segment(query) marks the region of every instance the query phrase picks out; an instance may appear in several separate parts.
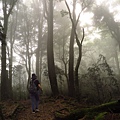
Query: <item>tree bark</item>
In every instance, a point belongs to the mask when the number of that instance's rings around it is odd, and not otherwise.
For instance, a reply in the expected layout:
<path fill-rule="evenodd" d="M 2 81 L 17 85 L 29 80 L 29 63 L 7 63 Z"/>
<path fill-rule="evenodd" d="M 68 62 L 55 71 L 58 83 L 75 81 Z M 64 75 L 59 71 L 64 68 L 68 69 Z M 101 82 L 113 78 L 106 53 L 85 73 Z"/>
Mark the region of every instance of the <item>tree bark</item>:
<path fill-rule="evenodd" d="M 68 86 L 69 96 L 74 97 L 75 93 L 74 78 L 74 26 L 72 23 L 72 27 L 70 39 L 69 55 L 69 81 Z M 73 0 L 73 22 L 77 21 L 76 20 L 75 11 L 76 4 L 76 0 L 75 1 Z"/>
<path fill-rule="evenodd" d="M 4 8 L 3 12 L 4 10 L 4 23 L 3 27 L 4 29 L 3 33 L 4 37 L 2 41 L 2 55 L 1 60 L 2 64 L 1 77 L 1 100 L 6 100 L 8 96 L 7 86 L 6 85 L 6 81 L 9 79 L 5 77 L 7 76 L 6 68 L 6 37 L 7 33 L 8 21 L 8 16 L 6 12 L 6 9 L 8 8 Z"/>
<path fill-rule="evenodd" d="M 84 28 L 83 30 L 83 36 L 81 42 L 80 41 L 78 38 L 78 34 L 77 36 L 76 31 L 75 29 L 76 42 L 78 46 L 79 52 L 78 58 L 77 61 L 75 68 L 75 90 L 76 96 L 79 101 L 80 97 L 79 86 L 79 80 L 78 76 L 79 78 L 78 73 L 79 67 L 81 62 L 82 56 L 82 43 L 84 39 Z"/>
<path fill-rule="evenodd" d="M 49 7 L 48 22 L 48 34 L 47 49 L 47 55 L 48 69 L 48 73 L 50 81 L 50 82 L 52 93 L 54 96 L 58 95 L 59 93 L 57 82 L 55 70 L 54 58 L 53 43 L 53 0 L 50 0 L 49 3 Z"/>

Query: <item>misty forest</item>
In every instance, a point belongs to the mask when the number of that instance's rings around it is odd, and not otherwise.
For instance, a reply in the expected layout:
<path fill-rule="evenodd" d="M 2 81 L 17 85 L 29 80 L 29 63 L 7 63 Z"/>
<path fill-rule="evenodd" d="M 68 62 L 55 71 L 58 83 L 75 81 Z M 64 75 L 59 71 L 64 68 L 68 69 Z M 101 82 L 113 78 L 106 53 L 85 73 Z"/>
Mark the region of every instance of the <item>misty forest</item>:
<path fill-rule="evenodd" d="M 120 120 L 120 54 L 120 0 L 0 0 L 0 43 L 1 41 L 0 50 L 1 53 L 0 70 L 0 120 Z M 32 73 L 35 73 L 43 90 L 40 94 L 39 112 L 31 115 L 31 106 L 30 95 L 28 91 Z"/>

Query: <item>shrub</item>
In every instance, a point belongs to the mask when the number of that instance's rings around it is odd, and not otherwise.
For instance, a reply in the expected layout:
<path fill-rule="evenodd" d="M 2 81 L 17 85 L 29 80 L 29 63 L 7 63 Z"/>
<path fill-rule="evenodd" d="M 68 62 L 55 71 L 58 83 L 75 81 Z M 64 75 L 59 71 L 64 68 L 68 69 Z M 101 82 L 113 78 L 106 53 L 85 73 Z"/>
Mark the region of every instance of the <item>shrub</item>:
<path fill-rule="evenodd" d="M 119 89 L 118 85 L 117 80 L 115 77 L 115 75 L 112 70 L 110 66 L 108 64 L 105 57 L 102 55 L 100 55 L 98 60 L 97 63 L 93 64 L 92 66 L 88 68 L 88 70 L 86 74 L 82 75 L 82 79 L 81 77 L 82 83 L 81 82 L 82 90 L 81 88 L 82 94 L 82 96 L 85 96 L 87 98 L 88 102 L 99 103 L 109 102 L 115 95 L 119 93 Z"/>

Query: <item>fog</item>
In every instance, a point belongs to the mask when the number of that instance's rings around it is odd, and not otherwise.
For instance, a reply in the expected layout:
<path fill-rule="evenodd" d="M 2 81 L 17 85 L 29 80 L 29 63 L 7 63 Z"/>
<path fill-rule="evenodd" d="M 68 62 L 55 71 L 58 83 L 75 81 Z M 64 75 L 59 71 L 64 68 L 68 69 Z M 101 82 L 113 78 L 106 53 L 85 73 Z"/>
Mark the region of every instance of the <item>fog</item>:
<path fill-rule="evenodd" d="M 6 70 L 8 70 L 8 80 L 11 77 L 13 96 L 16 99 L 27 98 L 27 86 L 31 78 L 31 73 L 36 73 L 43 89 L 43 94 L 46 95 L 56 94 L 55 89 L 57 90 L 57 85 L 59 93 L 65 95 L 69 95 L 70 85 L 72 86 L 72 81 L 75 88 L 75 94 L 77 90 L 83 100 L 89 97 L 89 101 L 96 101 L 100 103 L 105 102 L 118 97 L 119 89 L 120 85 L 119 80 L 120 72 L 120 68 L 119 64 L 120 60 L 120 27 L 119 29 L 120 21 L 120 4 L 117 0 L 113 1 L 104 0 L 100 1 L 96 0 L 85 0 L 83 3 L 78 0 L 73 7 L 73 1 L 60 1 L 53 1 L 53 17 L 49 2 L 40 0 L 30 0 L 32 1 L 25 0 L 16 2 L 9 17 L 7 29 L 6 40 L 7 45 L 6 50 Z M 1 23 L 3 27 L 7 22 L 2 20 L 7 18 L 5 18 L 5 13 L 1 11 L 2 16 Z M 7 3 L 8 7 L 6 10 L 8 15 L 10 8 L 11 4 Z M 1 46 L 1 53 L 3 57 L 1 44 Z M 56 82 L 52 79 L 56 78 Z M 1 72 L 3 69 L 1 65 Z M 95 95 L 96 99 L 92 97 Z M 2 76 L 1 79 L 2 82 Z"/>

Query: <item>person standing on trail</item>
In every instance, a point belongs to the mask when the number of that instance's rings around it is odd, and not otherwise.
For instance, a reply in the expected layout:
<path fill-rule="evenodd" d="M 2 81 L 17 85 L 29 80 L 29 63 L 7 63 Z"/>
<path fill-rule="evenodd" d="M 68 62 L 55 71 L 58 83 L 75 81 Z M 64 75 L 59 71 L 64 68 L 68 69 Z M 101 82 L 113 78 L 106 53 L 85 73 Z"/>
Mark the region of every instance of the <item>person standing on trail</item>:
<path fill-rule="evenodd" d="M 32 78 L 30 79 L 32 79 L 30 83 L 31 89 L 29 92 L 30 92 L 30 95 L 32 107 L 32 113 L 38 112 L 39 111 L 38 107 L 39 103 L 39 97 L 40 89 L 42 92 L 42 88 L 39 81 L 38 82 L 37 76 L 34 72 L 32 75 Z M 34 86 L 34 91 L 33 89 Z"/>

